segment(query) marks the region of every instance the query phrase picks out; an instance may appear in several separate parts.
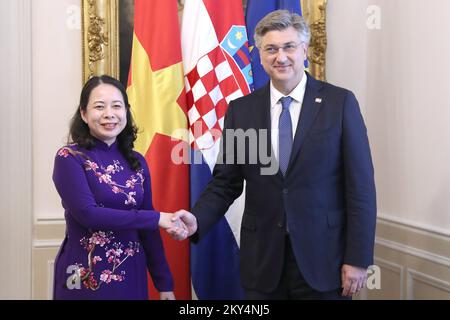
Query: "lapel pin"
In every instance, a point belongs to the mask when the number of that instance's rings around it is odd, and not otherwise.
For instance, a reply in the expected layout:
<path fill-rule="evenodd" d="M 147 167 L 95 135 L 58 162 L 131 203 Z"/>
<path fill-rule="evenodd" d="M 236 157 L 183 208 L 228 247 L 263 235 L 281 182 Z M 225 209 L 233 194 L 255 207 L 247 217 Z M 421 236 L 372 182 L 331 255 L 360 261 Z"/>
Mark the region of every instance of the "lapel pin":
<path fill-rule="evenodd" d="M 322 98 L 316 98 L 315 101 L 317 103 L 321 103 L 322 102 Z"/>

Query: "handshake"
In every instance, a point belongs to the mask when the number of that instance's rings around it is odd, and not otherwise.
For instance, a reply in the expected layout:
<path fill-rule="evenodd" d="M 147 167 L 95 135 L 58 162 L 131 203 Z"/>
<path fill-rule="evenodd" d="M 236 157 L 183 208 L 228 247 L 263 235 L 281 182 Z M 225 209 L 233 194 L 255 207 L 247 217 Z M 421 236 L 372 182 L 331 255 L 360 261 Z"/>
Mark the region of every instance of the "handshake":
<path fill-rule="evenodd" d="M 179 241 L 184 240 L 194 234 L 197 230 L 197 219 L 193 214 L 188 211 L 184 210 L 179 210 L 172 214 L 171 213 L 161 212 L 160 214 L 159 227 L 165 229 L 168 234 L 174 239 Z"/>

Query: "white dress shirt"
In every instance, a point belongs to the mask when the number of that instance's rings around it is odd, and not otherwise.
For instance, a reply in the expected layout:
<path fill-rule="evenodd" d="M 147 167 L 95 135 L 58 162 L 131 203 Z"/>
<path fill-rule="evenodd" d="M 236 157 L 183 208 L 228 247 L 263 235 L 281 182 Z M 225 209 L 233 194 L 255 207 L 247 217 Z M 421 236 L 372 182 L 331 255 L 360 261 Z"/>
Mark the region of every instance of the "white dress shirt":
<path fill-rule="evenodd" d="M 279 128 L 278 130 L 279 119 L 282 109 L 280 98 L 286 96 L 280 92 L 273 86 L 272 82 L 270 82 L 270 90 L 271 106 L 270 110 L 271 124 L 271 138 L 272 148 L 275 156 L 278 161 L 279 157 Z M 307 77 L 305 71 L 302 77 L 302 79 L 298 85 L 287 95 L 293 98 L 289 108 L 292 124 L 292 129 L 293 139 L 294 139 L 300 114 L 306 88 Z"/>

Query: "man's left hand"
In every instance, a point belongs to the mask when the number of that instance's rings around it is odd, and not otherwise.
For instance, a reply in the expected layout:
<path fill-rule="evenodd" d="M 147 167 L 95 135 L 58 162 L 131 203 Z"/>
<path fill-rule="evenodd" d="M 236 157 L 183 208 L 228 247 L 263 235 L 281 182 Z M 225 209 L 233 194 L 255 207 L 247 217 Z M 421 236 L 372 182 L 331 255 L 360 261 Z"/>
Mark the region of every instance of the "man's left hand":
<path fill-rule="evenodd" d="M 367 276 L 367 269 L 349 265 L 343 264 L 341 271 L 341 278 L 343 291 L 342 294 L 344 296 L 351 296 L 359 292 L 364 286 L 366 282 Z"/>

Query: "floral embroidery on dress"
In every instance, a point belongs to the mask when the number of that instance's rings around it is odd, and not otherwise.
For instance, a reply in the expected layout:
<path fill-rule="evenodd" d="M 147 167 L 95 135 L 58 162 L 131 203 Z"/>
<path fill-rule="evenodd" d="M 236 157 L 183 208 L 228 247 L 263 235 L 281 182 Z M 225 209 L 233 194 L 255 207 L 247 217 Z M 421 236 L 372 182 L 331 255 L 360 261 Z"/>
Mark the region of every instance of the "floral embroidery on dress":
<path fill-rule="evenodd" d="M 112 175 L 122 171 L 124 169 L 118 160 L 113 160 L 113 164 L 106 167 L 100 166 L 99 168 L 98 164 L 91 160 L 88 156 L 81 152 L 72 150 L 73 149 L 66 147 L 62 147 L 58 152 L 58 156 L 61 156 L 65 158 L 70 154 L 74 155 L 74 156 L 78 155 L 82 156 L 85 160 L 84 165 L 86 171 L 92 171 L 98 179 L 100 183 L 104 183 L 111 187 L 112 192 L 116 194 L 123 194 L 126 196 L 125 205 L 135 205 L 137 204 L 135 199 L 136 193 L 135 191 L 131 191 L 127 192 L 124 189 L 128 188 L 133 190 L 135 187 L 135 185 L 139 183 L 144 192 L 143 184 L 145 179 L 143 175 L 143 169 L 136 171 L 137 179 L 134 174 L 127 180 L 124 186 L 119 184 L 112 180 Z"/>
<path fill-rule="evenodd" d="M 70 149 L 66 147 L 61 148 L 58 152 L 58 156 L 63 156 L 61 157 L 67 158 L 68 154 L 69 156 L 69 151 Z"/>
<path fill-rule="evenodd" d="M 113 238 L 114 240 L 113 232 L 109 232 L 97 231 L 99 232 L 94 232 L 90 238 L 83 237 L 80 241 L 80 243 L 88 253 L 88 267 L 84 267 L 82 264 L 76 263 L 77 268 L 75 273 L 71 276 L 70 280 L 74 283 L 79 279 L 85 288 L 92 290 L 98 290 L 103 283 L 109 284 L 113 281 L 121 282 L 125 280 L 125 271 L 117 272 L 119 267 L 130 257 L 132 257 L 139 252 L 140 242 L 129 242 L 127 248 L 119 242 L 112 243 Z M 94 269 L 97 262 L 104 260 L 99 256 L 93 256 L 96 247 L 104 248 L 104 257 L 108 264 L 112 264 L 112 268 L 103 270 L 100 275 L 99 282 L 95 277 Z"/>

